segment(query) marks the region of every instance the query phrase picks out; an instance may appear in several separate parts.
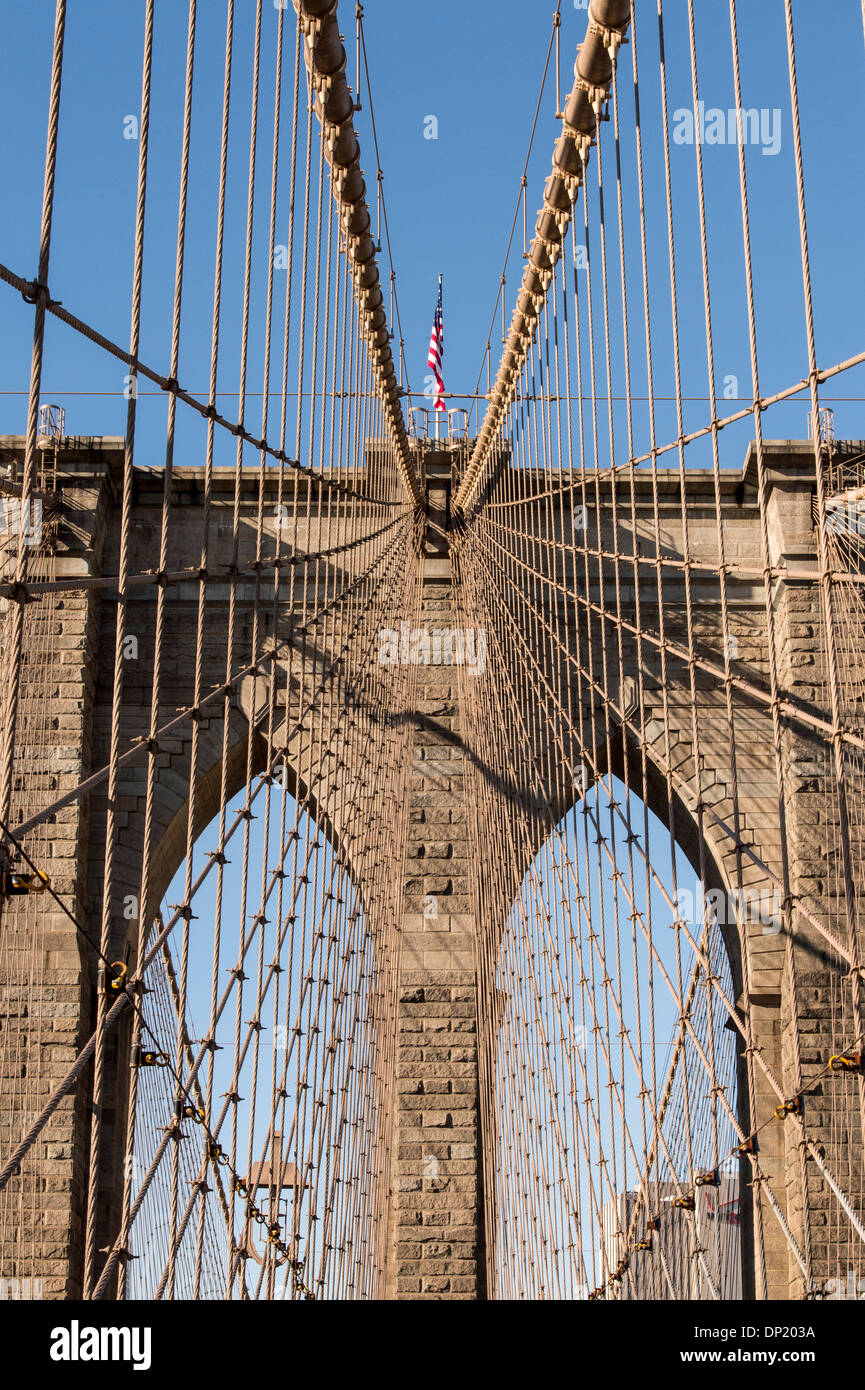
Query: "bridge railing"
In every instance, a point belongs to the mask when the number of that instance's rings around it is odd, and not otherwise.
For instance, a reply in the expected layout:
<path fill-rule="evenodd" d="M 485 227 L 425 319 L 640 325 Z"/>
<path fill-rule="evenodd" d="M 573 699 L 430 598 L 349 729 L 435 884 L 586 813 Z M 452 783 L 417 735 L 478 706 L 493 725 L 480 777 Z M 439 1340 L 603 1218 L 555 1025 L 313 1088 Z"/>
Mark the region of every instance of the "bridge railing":
<path fill-rule="evenodd" d="M 465 443 L 469 436 L 469 416 L 467 410 L 460 408 L 451 408 L 446 411 L 440 411 L 423 407 L 410 407 L 408 412 L 409 432 L 411 438 L 419 441 L 432 441 L 446 447 L 453 447 Z"/>

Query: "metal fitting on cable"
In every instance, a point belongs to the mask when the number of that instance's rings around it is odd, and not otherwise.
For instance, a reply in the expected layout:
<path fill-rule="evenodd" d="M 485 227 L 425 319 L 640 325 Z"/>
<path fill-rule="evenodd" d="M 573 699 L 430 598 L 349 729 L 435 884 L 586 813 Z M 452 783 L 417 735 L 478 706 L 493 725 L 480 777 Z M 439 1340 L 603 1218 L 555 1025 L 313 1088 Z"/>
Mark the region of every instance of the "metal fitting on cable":
<path fill-rule="evenodd" d="M 506 412 L 514 398 L 517 383 L 529 353 L 545 298 L 553 279 L 598 124 L 611 89 L 616 56 L 630 25 L 630 0 L 591 0 L 586 38 L 577 51 L 574 86 L 563 110 L 563 132 L 554 148 L 552 173 L 545 186 L 544 198 L 510 330 L 485 418 L 455 501 L 456 509 L 463 510 L 474 492 Z"/>
<path fill-rule="evenodd" d="M 7 865 L 0 867 L 0 897 L 8 897 L 21 896 L 46 891 L 50 886 L 50 881 L 47 875 L 41 871 L 21 872 L 12 869 Z"/>
<path fill-rule="evenodd" d="M 132 1056 L 133 1065 L 140 1067 L 150 1067 L 154 1066 L 165 1067 L 169 1066 L 169 1059 L 166 1053 L 153 1049 L 146 1049 L 138 1045 Z"/>
<path fill-rule="evenodd" d="M 108 997 L 113 997 L 122 992 L 126 985 L 128 972 L 126 963 L 122 961 L 117 961 L 103 964 L 101 972 L 102 993 Z"/>
<path fill-rule="evenodd" d="M 719 1174 L 717 1169 L 715 1169 L 696 1173 L 694 1179 L 694 1188 L 711 1186 L 716 1188 L 720 1186 L 720 1181 Z"/>
<path fill-rule="evenodd" d="M 863 1068 L 863 1055 L 861 1051 L 848 1051 L 847 1053 L 831 1056 L 829 1062 L 829 1069 L 834 1072 L 861 1072 Z"/>

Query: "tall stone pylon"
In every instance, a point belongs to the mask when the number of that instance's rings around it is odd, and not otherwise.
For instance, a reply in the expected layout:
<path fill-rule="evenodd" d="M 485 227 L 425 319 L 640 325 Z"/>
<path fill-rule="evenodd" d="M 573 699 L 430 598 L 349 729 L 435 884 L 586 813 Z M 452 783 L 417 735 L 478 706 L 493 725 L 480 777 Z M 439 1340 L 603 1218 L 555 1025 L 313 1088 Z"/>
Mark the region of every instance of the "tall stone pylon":
<path fill-rule="evenodd" d="M 475 929 L 470 882 L 468 819 L 457 669 L 437 659 L 449 643 L 440 634 L 454 632 L 449 517 L 452 454 L 428 451 L 424 459 L 428 522 L 423 546 L 421 604 L 414 633 L 409 635 L 409 657 L 418 657 L 404 918 L 400 969 L 390 1257 L 387 1297 L 400 1300 L 476 1300 L 486 1297 L 480 1140 Z"/>

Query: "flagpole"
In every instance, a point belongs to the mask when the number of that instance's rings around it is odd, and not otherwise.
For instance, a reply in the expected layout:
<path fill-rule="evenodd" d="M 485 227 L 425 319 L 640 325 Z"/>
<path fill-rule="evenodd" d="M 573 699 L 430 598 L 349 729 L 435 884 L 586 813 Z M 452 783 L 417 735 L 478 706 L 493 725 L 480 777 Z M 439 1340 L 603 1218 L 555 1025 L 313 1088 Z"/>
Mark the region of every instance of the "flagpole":
<path fill-rule="evenodd" d="M 435 436 L 437 444 L 440 440 L 439 425 L 441 412 L 434 409 L 436 428 L 436 434 Z M 443 275 L 440 273 L 438 277 L 439 302 L 442 307 L 442 315 L 443 313 L 442 297 L 443 281 Z"/>

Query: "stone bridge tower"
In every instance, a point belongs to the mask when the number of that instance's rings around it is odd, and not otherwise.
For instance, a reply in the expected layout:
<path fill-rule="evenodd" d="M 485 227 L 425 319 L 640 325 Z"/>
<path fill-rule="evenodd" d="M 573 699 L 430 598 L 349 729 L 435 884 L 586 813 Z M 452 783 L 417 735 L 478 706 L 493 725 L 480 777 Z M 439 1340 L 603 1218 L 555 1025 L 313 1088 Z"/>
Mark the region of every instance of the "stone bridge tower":
<path fill-rule="evenodd" d="M 734 791 L 723 691 L 700 668 L 720 634 L 713 474 L 689 473 L 690 547 L 697 612 L 696 684 L 701 738 L 697 754 L 684 634 L 684 592 L 666 579 L 662 598 L 673 673 L 666 695 L 645 674 L 635 642 L 622 650 L 623 679 L 571 693 L 595 733 L 600 767 L 630 770 L 630 785 L 673 830 L 689 859 L 720 891 L 761 886 L 760 860 L 780 881 L 785 844 L 793 933 L 748 923 L 743 944 L 733 927 L 727 939 L 739 1010 L 751 1020 L 752 1047 L 795 1094 L 797 1069 L 806 1080 L 824 1072 L 834 1013 L 850 1007 L 843 968 L 818 929 L 821 923 L 843 937 L 829 859 L 833 825 L 825 744 L 795 712 L 825 711 L 828 703 L 812 504 L 815 482 L 812 446 L 785 442 L 766 445 L 774 616 L 782 665 L 786 841 L 779 826 L 772 715 L 767 704 L 763 582 L 754 456 L 721 477 L 726 549 L 739 565 L 729 596 L 737 638 L 734 671 L 749 748 Z M 491 1193 L 483 1194 L 479 1047 L 492 1024 L 478 1007 L 476 884 L 486 865 L 471 832 L 473 778 L 483 776 L 477 750 L 466 740 L 465 681 L 446 665 L 429 665 L 417 672 L 406 841 L 393 1132 L 387 1297 L 405 1299 L 484 1299 Z M 54 572 L 82 583 L 30 609 L 20 759 L 16 770 L 19 823 L 106 764 L 110 729 L 110 676 L 116 596 L 102 578 L 116 573 L 122 440 L 69 441 L 59 468 L 61 544 Z M 6 1042 L 14 1036 L 26 979 L 39 1016 L 39 1065 L 7 1044 L 2 1089 L 10 1105 L 36 1111 L 68 1070 L 91 1030 L 98 973 L 68 916 L 42 897 L 4 909 L 6 941 L 0 992 Z M 30 1271 L 50 1299 L 81 1296 L 82 1213 L 88 1185 L 89 1095 L 85 1080 L 56 1109 L 35 1156 L 44 1197 L 39 1215 L 15 1207 L 18 1178 L 9 1185 L 3 1219 L 39 1222 L 42 1256 Z M 745 1288 L 754 1291 L 754 1221 L 762 1222 L 769 1298 L 801 1297 L 804 1283 L 771 1205 L 801 1243 L 803 1214 L 800 1142 L 793 1124 L 769 1124 L 779 1100 L 757 1064 L 754 1069 L 755 1113 L 742 1117 L 747 1129 L 761 1128 L 761 1162 L 770 1189 L 747 1207 Z M 422 459 L 428 495 L 417 625 L 445 629 L 484 621 L 470 606 L 459 540 L 447 507 L 454 458 L 430 450 Z M 79 922 L 90 923 L 100 896 L 106 817 L 104 788 L 96 786 L 54 814 L 35 840 L 53 883 Z M 201 517 L 201 469 L 175 468 L 177 515 L 168 598 L 173 612 L 164 696 L 166 713 L 190 702 L 186 633 L 192 630 Z M 161 873 L 144 912 L 154 912 L 183 855 L 189 785 L 187 737 L 180 732 L 161 749 L 158 807 Z M 108 1051 L 108 1127 L 99 1175 L 102 1247 L 115 1237 L 123 1156 L 128 1040 L 121 1033 Z M 568 807 L 556 763 L 573 756 L 565 729 L 537 722 L 534 756 L 548 774 L 547 804 L 529 807 L 506 788 L 495 788 L 505 818 L 529 818 L 529 843 L 537 846 Z M 132 762 L 122 769 L 116 812 L 123 830 L 116 893 L 133 895 L 140 877 L 141 772 Z M 861 1135 L 840 1130 L 831 1080 L 809 1096 L 809 1129 L 829 1149 L 844 1147 L 861 1167 Z M 162 486 L 160 471 L 138 468 L 133 528 L 141 556 L 151 556 Z M 656 575 L 615 594 L 612 571 L 601 568 L 590 597 L 596 605 L 620 603 L 626 624 L 639 600 L 644 616 L 660 603 Z M 147 634 L 153 631 L 154 585 L 141 585 L 132 598 L 141 656 L 129 662 L 129 689 L 148 699 Z M 831 1275 L 826 1187 L 811 1169 L 810 1222 L 816 1276 Z M 232 708 L 232 749 L 245 743 L 253 726 L 256 766 L 269 764 L 252 682 Z M 682 555 L 679 474 L 658 473 L 658 497 L 668 556 Z M 202 722 L 202 826 L 215 806 L 223 753 L 221 734 Z M 563 501 L 544 508 L 527 501 L 521 524 L 527 535 L 572 535 L 574 522 Z M 609 535 L 615 480 L 592 477 L 589 529 Z M 225 673 L 225 632 L 214 629 L 206 645 L 204 686 L 218 685 Z M 231 558 L 217 518 L 234 485 L 233 469 L 215 483 L 215 570 Z M 649 480 L 637 476 L 636 552 L 655 505 Z M 575 653 L 592 643 L 593 623 L 575 610 L 566 616 Z M 242 503 L 251 519 L 259 505 L 257 470 L 248 469 Z M 253 595 L 237 585 L 239 635 Z M 238 757 L 228 772 L 233 789 L 242 787 L 247 767 Z M 326 520 L 307 539 L 309 551 L 326 547 Z M 123 737 L 139 733 L 130 693 Z M 122 959 L 126 948 L 120 912 L 112 952 Z M 509 865 L 515 896 L 529 861 Z M 41 914 L 38 960 L 32 950 L 34 912 Z M 14 1118 L 0 1115 L 4 1151 Z M 299 482 L 288 507 L 301 508 L 304 484 Z M 0 447 L 20 454 L 22 440 L 6 438 Z M 573 582 L 564 557 L 555 580 Z M 739 839 L 725 832 L 736 811 Z"/>

